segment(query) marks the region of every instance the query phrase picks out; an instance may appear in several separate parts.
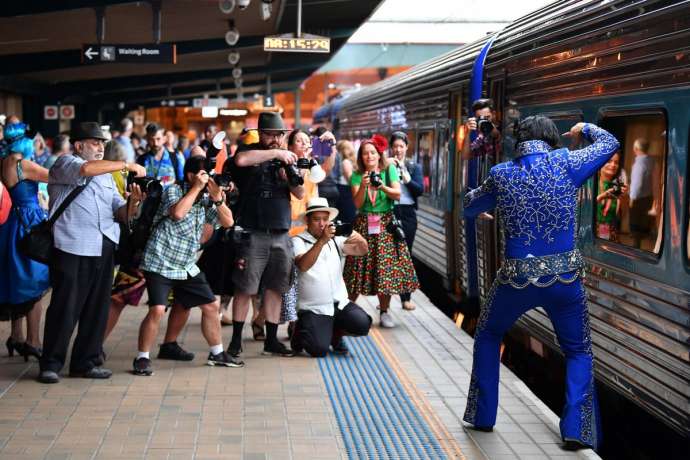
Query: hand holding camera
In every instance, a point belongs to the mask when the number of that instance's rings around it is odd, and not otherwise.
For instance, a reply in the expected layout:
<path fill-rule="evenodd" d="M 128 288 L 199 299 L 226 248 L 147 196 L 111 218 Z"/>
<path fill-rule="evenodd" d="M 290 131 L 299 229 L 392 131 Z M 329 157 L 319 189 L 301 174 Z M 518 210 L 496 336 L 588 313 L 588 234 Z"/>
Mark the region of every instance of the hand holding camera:
<path fill-rule="evenodd" d="M 485 137 L 491 136 L 495 128 L 489 116 L 482 116 L 478 118 L 474 117 L 469 118 L 466 124 L 469 130 L 474 131 L 478 131 Z"/>
<path fill-rule="evenodd" d="M 329 225 L 325 227 L 319 238 L 319 241 L 324 245 L 326 245 L 335 235 L 336 237 L 336 228 L 333 223 L 330 223 Z"/>
<path fill-rule="evenodd" d="M 209 180 L 209 174 L 204 170 L 200 170 L 195 176 L 191 187 L 195 188 L 199 192 L 203 191 L 207 184 Z"/>
<path fill-rule="evenodd" d="M 288 165 L 296 163 L 298 158 L 297 158 L 296 154 L 288 150 L 276 149 L 276 154 L 275 159 L 283 163 Z"/>
<path fill-rule="evenodd" d="M 381 174 L 375 171 L 371 171 L 369 174 L 369 181 L 372 186 L 377 189 L 378 189 L 383 186 L 383 182 L 381 176 Z"/>
<path fill-rule="evenodd" d="M 147 172 L 146 173 L 146 169 L 142 166 L 136 163 L 126 163 L 125 167 L 126 167 L 127 171 L 134 174 L 137 177 L 145 177 Z"/>
<path fill-rule="evenodd" d="M 216 182 L 213 178 L 207 175 L 208 179 L 207 180 L 207 186 L 210 198 L 215 202 L 221 201 L 224 199 L 223 192 L 222 188 Z"/>

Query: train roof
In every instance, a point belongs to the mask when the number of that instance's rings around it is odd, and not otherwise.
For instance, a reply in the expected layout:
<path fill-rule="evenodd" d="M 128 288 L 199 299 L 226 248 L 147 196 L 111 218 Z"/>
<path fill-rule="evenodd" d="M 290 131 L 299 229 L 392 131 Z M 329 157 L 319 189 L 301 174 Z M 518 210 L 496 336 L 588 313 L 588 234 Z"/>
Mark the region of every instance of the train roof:
<path fill-rule="evenodd" d="M 497 33 L 486 62 L 487 74 L 507 72 L 513 80 L 508 87 L 519 103 L 543 102 L 550 98 L 564 98 L 674 85 L 687 85 L 690 80 L 690 49 L 688 45 L 690 33 L 690 1 L 648 0 L 561 0 L 548 5 L 513 22 Z M 474 60 L 491 35 L 451 51 L 366 88 L 351 97 L 342 104 L 343 113 L 362 112 L 448 92 L 469 80 Z M 597 56 L 607 54 L 610 59 L 598 60 Z"/>

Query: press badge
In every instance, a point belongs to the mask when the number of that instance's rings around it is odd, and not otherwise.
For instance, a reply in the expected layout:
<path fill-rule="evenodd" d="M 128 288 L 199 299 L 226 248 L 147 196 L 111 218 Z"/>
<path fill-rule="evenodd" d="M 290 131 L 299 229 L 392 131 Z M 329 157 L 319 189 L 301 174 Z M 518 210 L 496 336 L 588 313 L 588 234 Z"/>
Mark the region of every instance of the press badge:
<path fill-rule="evenodd" d="M 381 215 L 376 215 L 371 214 L 367 215 L 368 227 L 368 235 L 381 234 Z"/>

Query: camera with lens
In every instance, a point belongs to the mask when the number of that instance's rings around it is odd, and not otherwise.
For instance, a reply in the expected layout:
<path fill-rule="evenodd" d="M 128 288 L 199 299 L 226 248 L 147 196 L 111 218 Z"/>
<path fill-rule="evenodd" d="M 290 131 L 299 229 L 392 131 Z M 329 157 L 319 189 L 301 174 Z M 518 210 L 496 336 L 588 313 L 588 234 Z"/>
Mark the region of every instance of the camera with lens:
<path fill-rule="evenodd" d="M 623 192 L 623 188 L 624 184 L 623 183 L 619 177 L 616 177 L 611 183 L 611 191 L 610 193 L 616 197 L 619 197 Z"/>
<path fill-rule="evenodd" d="M 353 225 L 350 223 L 345 223 L 340 220 L 336 220 L 330 223 L 331 226 L 335 227 L 335 236 L 342 236 L 349 237 L 352 233 L 353 229 Z"/>
<path fill-rule="evenodd" d="M 390 222 L 387 224 L 386 229 L 393 237 L 395 241 L 400 242 L 405 241 L 405 233 L 403 229 L 400 221 L 394 216 L 393 216 Z"/>
<path fill-rule="evenodd" d="M 141 177 L 136 177 L 135 173 L 130 172 L 127 177 L 126 183 L 128 189 L 131 184 L 137 184 L 141 188 L 142 192 L 146 193 L 147 197 L 156 198 L 161 197 L 163 190 L 163 186 L 157 178 L 149 176 Z"/>
<path fill-rule="evenodd" d="M 291 187 L 296 187 L 304 184 L 304 179 L 299 170 L 301 169 L 310 170 L 310 181 L 314 183 L 320 183 L 325 177 L 325 173 L 315 159 L 301 158 L 294 164 L 286 164 L 278 160 L 272 160 L 275 168 L 284 168 L 288 182 Z"/>
<path fill-rule="evenodd" d="M 232 181 L 232 177 L 229 173 L 225 172 L 221 173 L 216 173 L 215 169 L 207 170 L 209 177 L 213 179 L 216 184 L 220 187 L 226 188 L 229 187 Z"/>
<path fill-rule="evenodd" d="M 372 186 L 377 188 L 382 186 L 383 184 L 382 177 L 381 179 L 381 174 L 374 171 L 371 171 L 369 174 L 370 182 Z"/>
<path fill-rule="evenodd" d="M 488 116 L 483 116 L 478 118 L 477 125 L 478 129 L 480 133 L 482 133 L 484 137 L 490 136 L 494 128 L 493 124 Z"/>

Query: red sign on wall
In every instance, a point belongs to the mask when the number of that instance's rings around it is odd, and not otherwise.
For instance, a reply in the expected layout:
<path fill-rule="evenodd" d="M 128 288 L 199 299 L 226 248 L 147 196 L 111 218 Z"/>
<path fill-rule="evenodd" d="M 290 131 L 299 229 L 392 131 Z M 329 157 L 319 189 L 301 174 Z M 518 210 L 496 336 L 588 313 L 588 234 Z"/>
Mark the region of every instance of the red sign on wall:
<path fill-rule="evenodd" d="M 60 106 L 60 118 L 64 120 L 70 120 L 75 118 L 75 110 L 74 105 L 64 105 Z"/>
<path fill-rule="evenodd" d="M 48 105 L 44 106 L 44 119 L 47 120 L 54 120 L 58 119 L 58 107 L 55 105 Z"/>

